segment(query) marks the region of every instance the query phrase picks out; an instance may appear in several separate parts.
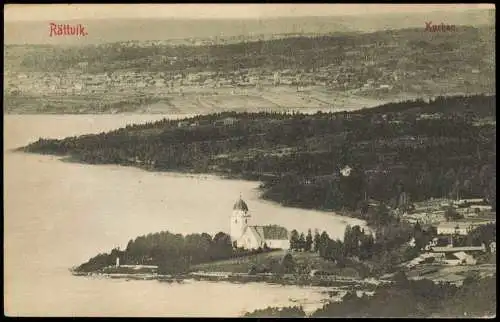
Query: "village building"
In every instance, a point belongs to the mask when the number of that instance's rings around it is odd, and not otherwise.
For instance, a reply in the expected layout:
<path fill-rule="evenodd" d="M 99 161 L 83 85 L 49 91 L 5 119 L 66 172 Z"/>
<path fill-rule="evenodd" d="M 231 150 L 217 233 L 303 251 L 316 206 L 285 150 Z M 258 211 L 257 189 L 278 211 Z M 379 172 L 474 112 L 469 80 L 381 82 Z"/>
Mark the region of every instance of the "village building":
<path fill-rule="evenodd" d="M 450 235 L 455 234 L 462 235 L 466 235 L 474 228 L 472 224 L 468 222 L 441 222 L 437 227 L 437 234 L 440 235 Z"/>
<path fill-rule="evenodd" d="M 486 247 L 484 244 L 480 246 L 453 247 L 452 245 L 445 247 L 431 247 L 431 253 L 438 258 L 437 255 L 439 255 L 440 260 L 443 264 L 452 265 L 476 265 L 477 261 L 473 255 L 482 253 L 486 252 Z"/>
<path fill-rule="evenodd" d="M 480 198 L 477 198 L 473 199 L 461 199 L 457 201 L 456 202 L 457 205 L 472 204 L 479 204 L 484 203 L 484 199 Z"/>
<path fill-rule="evenodd" d="M 238 120 L 236 118 L 230 117 L 226 117 L 228 118 L 223 119 L 223 124 L 227 126 L 230 126 L 235 124 Z"/>
<path fill-rule="evenodd" d="M 433 247 L 431 248 L 431 252 L 436 253 L 453 253 L 462 252 L 469 253 L 486 252 L 486 247 L 484 243 L 483 245 L 479 246 L 472 246 L 454 247 L 451 245 L 446 246 L 442 247 Z"/>
<path fill-rule="evenodd" d="M 247 249 L 269 248 L 276 249 L 289 249 L 290 247 L 289 234 L 286 228 L 276 225 L 260 226 L 250 225 L 251 216 L 247 204 L 241 198 L 234 204 L 231 219 L 231 239 L 235 247 Z"/>
<path fill-rule="evenodd" d="M 471 231 L 476 228 L 483 225 L 495 223 L 497 221 L 493 219 L 486 219 L 482 220 L 479 218 L 480 220 L 469 219 L 465 221 L 445 222 L 440 223 L 437 227 L 437 235 L 449 235 L 456 234 L 465 236 Z"/>
<path fill-rule="evenodd" d="M 490 251 L 492 253 L 496 253 L 496 241 L 492 241 L 489 245 Z"/>
<path fill-rule="evenodd" d="M 479 254 L 486 252 L 486 247 L 484 244 L 481 246 L 475 246 L 455 247 L 451 244 L 443 247 L 437 247 L 435 239 L 426 248 L 426 252 L 408 262 L 401 265 L 408 268 L 412 268 L 422 264 L 431 263 L 438 263 L 448 265 L 477 265 L 477 259 L 473 256 Z"/>

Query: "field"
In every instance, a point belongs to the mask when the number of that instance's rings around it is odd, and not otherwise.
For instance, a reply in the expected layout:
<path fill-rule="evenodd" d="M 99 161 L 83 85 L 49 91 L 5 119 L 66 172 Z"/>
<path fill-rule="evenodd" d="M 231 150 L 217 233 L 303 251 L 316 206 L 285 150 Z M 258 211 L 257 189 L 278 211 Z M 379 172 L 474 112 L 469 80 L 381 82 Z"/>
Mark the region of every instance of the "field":
<path fill-rule="evenodd" d="M 227 111 L 251 112 L 268 111 L 298 111 L 314 113 L 318 110 L 329 111 L 353 110 L 373 107 L 388 102 L 389 99 L 379 100 L 353 95 L 343 92 L 326 90 L 319 88 L 307 88 L 299 92 L 294 87 L 270 87 L 260 90 L 253 88 L 244 89 L 238 88 L 220 88 L 214 89 L 195 87 L 184 87 L 181 94 L 178 90 L 156 89 L 140 91 L 120 91 L 116 90 L 89 94 L 51 94 L 24 96 L 14 96 L 8 95 L 4 97 L 5 112 L 21 113 L 49 113 L 53 112 L 74 113 L 107 113 L 126 112 L 170 114 L 203 114 Z"/>
<path fill-rule="evenodd" d="M 470 266 L 454 266 L 434 265 L 428 264 L 430 265 L 421 265 L 417 268 L 412 270 L 407 273 L 408 278 L 413 279 L 417 279 L 426 278 L 434 281 L 453 282 L 462 282 L 466 277 L 475 275 L 488 276 L 495 274 L 496 270 L 496 264 L 486 264 Z"/>
<path fill-rule="evenodd" d="M 258 254 L 234 259 L 213 262 L 196 265 L 191 267 L 191 271 L 215 272 L 248 273 L 253 266 L 260 267 L 266 267 L 272 269 L 280 264 L 287 251 L 281 250 L 271 252 Z M 334 263 L 321 258 L 318 253 L 306 252 L 292 252 L 292 255 L 298 269 L 304 273 L 308 273 L 312 270 L 318 270 L 345 277 L 358 277 L 360 275 L 356 269 L 351 267 L 340 268 Z"/>

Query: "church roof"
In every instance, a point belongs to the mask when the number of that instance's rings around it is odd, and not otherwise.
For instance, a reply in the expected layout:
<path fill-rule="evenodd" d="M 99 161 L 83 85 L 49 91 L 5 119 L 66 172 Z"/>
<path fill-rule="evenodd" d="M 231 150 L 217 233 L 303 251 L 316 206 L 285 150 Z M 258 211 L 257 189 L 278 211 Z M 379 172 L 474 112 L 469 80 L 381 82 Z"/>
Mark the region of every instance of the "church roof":
<path fill-rule="evenodd" d="M 249 226 L 250 230 L 251 229 L 255 232 L 264 240 L 288 240 L 288 232 L 286 228 L 276 225 L 270 225 L 266 226 Z"/>
<path fill-rule="evenodd" d="M 238 201 L 234 204 L 233 209 L 234 210 L 241 210 L 246 212 L 248 211 L 248 207 L 246 203 L 240 197 Z"/>

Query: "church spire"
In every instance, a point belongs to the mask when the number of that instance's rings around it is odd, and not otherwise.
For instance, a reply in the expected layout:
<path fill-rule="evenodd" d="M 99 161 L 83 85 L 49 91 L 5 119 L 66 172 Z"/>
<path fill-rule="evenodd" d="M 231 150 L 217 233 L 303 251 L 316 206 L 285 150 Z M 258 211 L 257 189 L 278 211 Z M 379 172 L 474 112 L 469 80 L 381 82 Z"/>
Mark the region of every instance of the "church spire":
<path fill-rule="evenodd" d="M 240 193 L 240 197 L 238 201 L 234 204 L 233 209 L 234 210 L 241 210 L 245 212 L 249 211 L 248 210 L 248 208 L 247 204 L 243 200 Z"/>

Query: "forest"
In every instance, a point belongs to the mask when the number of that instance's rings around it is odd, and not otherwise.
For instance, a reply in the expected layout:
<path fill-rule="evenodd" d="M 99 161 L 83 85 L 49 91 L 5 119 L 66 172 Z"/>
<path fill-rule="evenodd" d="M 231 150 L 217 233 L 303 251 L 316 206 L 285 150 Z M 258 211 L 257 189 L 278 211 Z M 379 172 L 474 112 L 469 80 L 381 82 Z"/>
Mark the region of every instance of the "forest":
<path fill-rule="evenodd" d="M 117 164 L 135 166 L 154 171 L 169 171 L 199 173 L 212 173 L 231 178 L 241 178 L 261 181 L 262 198 L 288 206 L 326 210 L 361 210 L 369 199 L 375 199 L 393 208 L 398 206 L 398 199 L 403 191 L 411 201 L 422 201 L 432 197 L 467 198 L 485 198 L 496 210 L 496 135 L 495 114 L 496 96 L 475 95 L 466 96 L 438 97 L 430 101 L 416 100 L 387 104 L 374 108 L 348 112 L 306 114 L 294 113 L 241 113 L 229 112 L 197 116 L 183 120 L 192 126 L 180 127 L 179 121 L 168 120 L 128 126 L 111 132 L 67 138 L 60 140 L 42 138 L 20 149 L 26 152 L 65 156 L 79 162 L 94 164 Z M 342 175 L 340 170 L 347 166 L 353 169 L 349 175 Z M 222 120 L 231 120 L 226 125 Z"/>

